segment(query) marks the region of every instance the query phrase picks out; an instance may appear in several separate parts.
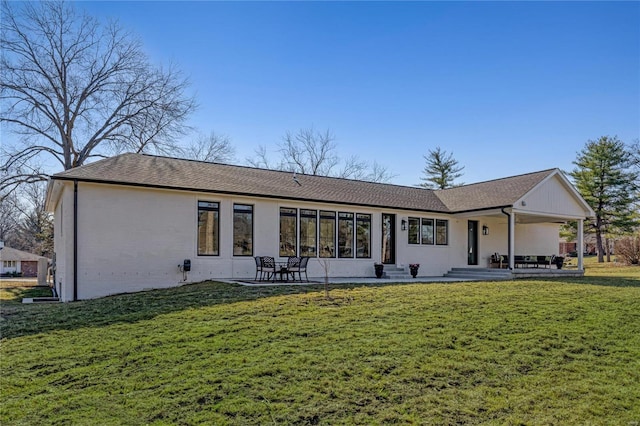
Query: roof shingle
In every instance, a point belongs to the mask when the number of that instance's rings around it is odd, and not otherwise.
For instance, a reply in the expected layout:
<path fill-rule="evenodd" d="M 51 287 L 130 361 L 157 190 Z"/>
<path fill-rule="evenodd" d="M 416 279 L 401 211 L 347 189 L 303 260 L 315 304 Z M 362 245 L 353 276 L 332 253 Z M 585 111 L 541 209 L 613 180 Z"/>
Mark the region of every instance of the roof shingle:
<path fill-rule="evenodd" d="M 178 189 L 194 191 L 213 192 L 282 199 L 312 201 L 424 211 L 448 213 L 465 210 L 509 205 L 515 202 L 540 181 L 550 174 L 552 170 L 438 191 L 420 188 L 311 175 L 297 174 L 299 185 L 293 180 L 293 173 L 247 167 L 139 154 L 123 154 L 53 175 L 52 179 L 72 180 Z"/>

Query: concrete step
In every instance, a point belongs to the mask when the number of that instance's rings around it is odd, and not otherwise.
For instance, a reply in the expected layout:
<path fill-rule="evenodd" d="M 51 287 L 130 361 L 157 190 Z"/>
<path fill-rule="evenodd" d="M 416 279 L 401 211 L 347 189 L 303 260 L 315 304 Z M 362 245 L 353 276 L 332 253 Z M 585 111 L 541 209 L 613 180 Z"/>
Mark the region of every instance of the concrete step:
<path fill-rule="evenodd" d="M 384 268 L 383 278 L 396 279 L 402 279 L 411 278 L 411 276 L 407 269 L 391 265 L 385 265 Z"/>
<path fill-rule="evenodd" d="M 471 279 L 494 280 L 507 280 L 513 278 L 511 271 L 502 269 L 480 268 L 452 268 L 444 277 Z"/>

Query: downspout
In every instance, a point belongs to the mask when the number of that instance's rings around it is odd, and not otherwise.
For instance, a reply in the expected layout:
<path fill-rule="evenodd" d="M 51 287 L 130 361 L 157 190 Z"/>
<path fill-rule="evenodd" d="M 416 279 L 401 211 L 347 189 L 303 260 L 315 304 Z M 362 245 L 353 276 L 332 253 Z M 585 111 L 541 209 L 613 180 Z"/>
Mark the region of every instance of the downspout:
<path fill-rule="evenodd" d="M 503 206 L 503 208 L 501 208 L 501 212 L 507 216 L 508 220 L 507 224 L 508 232 L 508 249 L 507 253 L 509 254 L 509 269 L 511 269 L 511 265 L 510 267 L 512 261 L 511 256 L 511 231 L 512 233 L 511 226 L 511 214 L 505 211 Z"/>
<path fill-rule="evenodd" d="M 73 259 L 73 301 L 77 301 L 78 293 L 78 277 L 77 279 L 78 265 L 77 257 L 78 253 L 78 240 L 77 236 L 78 222 L 78 180 L 74 178 L 74 193 L 73 216 Z"/>

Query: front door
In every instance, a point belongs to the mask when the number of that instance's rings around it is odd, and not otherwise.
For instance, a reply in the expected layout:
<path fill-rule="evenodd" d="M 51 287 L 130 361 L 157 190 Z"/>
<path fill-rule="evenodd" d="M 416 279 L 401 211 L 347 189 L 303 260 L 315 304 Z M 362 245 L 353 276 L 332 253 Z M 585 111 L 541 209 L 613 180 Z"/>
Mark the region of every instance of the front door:
<path fill-rule="evenodd" d="M 468 265 L 478 265 L 478 221 L 468 221 Z"/>
<path fill-rule="evenodd" d="M 383 264 L 395 264 L 395 215 L 391 214 L 382 214 L 382 248 L 381 259 Z"/>

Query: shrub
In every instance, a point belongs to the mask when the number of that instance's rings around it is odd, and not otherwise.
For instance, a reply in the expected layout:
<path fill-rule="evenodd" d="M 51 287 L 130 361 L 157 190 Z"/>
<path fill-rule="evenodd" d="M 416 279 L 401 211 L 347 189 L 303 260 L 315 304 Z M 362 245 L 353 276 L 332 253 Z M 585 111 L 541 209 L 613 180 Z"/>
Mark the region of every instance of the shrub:
<path fill-rule="evenodd" d="M 620 260 L 626 264 L 631 265 L 636 265 L 640 264 L 640 231 L 638 234 L 633 236 L 625 237 L 617 241 L 615 245 L 615 251 L 618 260 Z"/>

